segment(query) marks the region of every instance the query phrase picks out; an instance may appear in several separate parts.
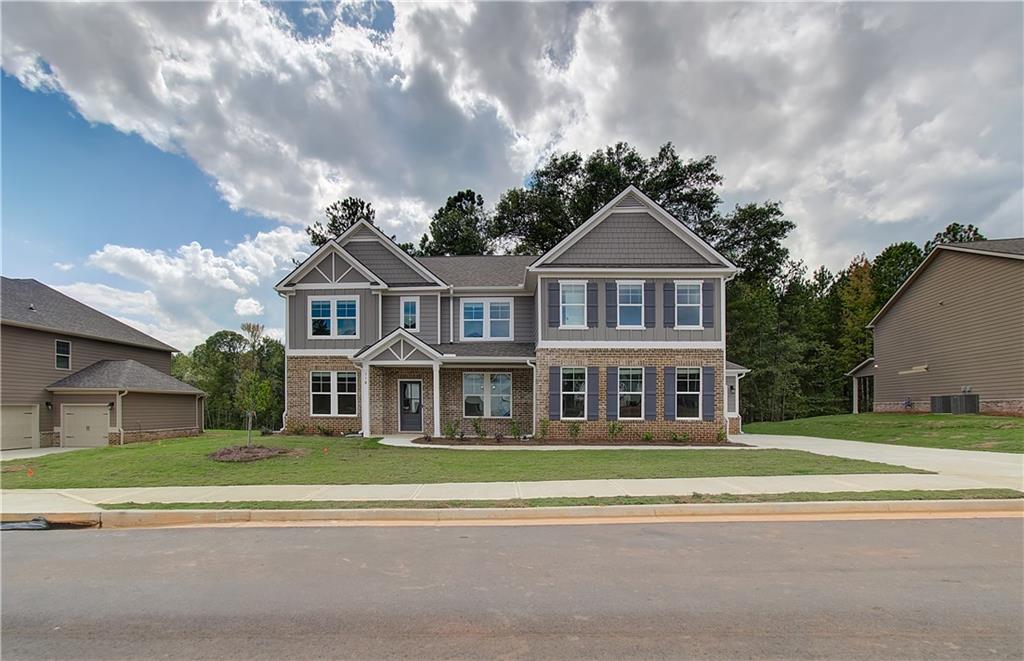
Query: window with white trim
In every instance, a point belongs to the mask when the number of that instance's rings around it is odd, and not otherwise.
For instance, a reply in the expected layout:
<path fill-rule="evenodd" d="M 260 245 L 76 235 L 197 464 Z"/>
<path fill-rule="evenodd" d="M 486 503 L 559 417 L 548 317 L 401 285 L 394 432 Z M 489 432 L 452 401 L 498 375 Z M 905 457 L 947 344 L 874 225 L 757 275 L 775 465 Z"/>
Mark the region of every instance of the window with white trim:
<path fill-rule="evenodd" d="M 327 339 L 331 338 L 354 339 L 359 339 L 359 296 L 341 296 L 339 297 L 310 297 L 309 302 L 309 315 L 308 338 L 313 339 Z"/>
<path fill-rule="evenodd" d="M 617 285 L 617 307 L 618 311 L 617 328 L 644 328 L 644 282 L 625 282 L 619 281 Z"/>
<path fill-rule="evenodd" d="M 463 299 L 461 303 L 462 339 L 468 341 L 510 341 L 513 337 L 513 316 L 512 299 L 507 298 L 499 299 Z"/>
<path fill-rule="evenodd" d="M 675 329 L 697 329 L 702 328 L 702 282 L 676 281 L 675 286 Z"/>
<path fill-rule="evenodd" d="M 636 420 L 643 419 L 643 411 L 644 371 L 642 367 L 618 367 L 618 420 Z"/>
<path fill-rule="evenodd" d="M 561 410 L 560 419 L 565 420 L 582 420 L 586 418 L 586 400 L 587 396 L 586 367 L 561 367 Z"/>
<path fill-rule="evenodd" d="M 61 370 L 71 370 L 71 342 L 67 341 L 57 340 L 55 342 L 55 368 Z"/>
<path fill-rule="evenodd" d="M 400 301 L 401 317 L 401 327 L 406 330 L 414 333 L 419 332 L 420 324 L 420 317 L 419 313 L 420 307 L 418 295 L 417 296 L 401 297 Z"/>
<path fill-rule="evenodd" d="M 357 415 L 357 372 L 345 372 L 315 371 L 310 373 L 311 416 L 332 416 L 351 417 Z"/>
<path fill-rule="evenodd" d="M 561 282 L 559 286 L 560 294 L 560 328 L 576 328 L 581 329 L 587 327 L 586 310 L 586 282 Z"/>
<path fill-rule="evenodd" d="M 701 369 L 697 367 L 679 367 L 676 371 L 676 419 L 701 419 Z"/>
<path fill-rule="evenodd" d="M 512 396 L 512 380 L 511 373 L 491 373 L 465 372 L 463 376 L 463 402 L 464 406 L 463 417 L 470 418 L 480 417 L 487 418 L 511 418 Z"/>

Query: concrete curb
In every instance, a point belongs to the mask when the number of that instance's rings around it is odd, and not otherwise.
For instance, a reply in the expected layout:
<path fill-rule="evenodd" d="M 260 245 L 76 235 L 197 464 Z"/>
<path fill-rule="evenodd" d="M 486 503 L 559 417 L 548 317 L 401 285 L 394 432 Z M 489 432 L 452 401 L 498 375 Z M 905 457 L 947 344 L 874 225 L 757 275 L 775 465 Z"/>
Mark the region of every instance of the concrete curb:
<path fill-rule="evenodd" d="M 52 522 L 106 528 L 119 528 L 251 523 L 349 522 L 354 524 L 448 522 L 524 522 L 547 520 L 595 520 L 644 519 L 652 521 L 662 518 L 698 520 L 702 517 L 817 515 L 925 514 L 930 515 L 953 514 L 963 515 L 1003 513 L 1009 515 L 1024 515 L 1024 499 L 993 499 L 986 500 L 876 501 L 842 501 L 824 502 L 627 505 L 516 508 L 390 509 L 258 510 L 108 510 L 97 512 L 40 514 Z M 2 521 L 23 521 L 40 513 L 24 514 L 3 512 Z"/>

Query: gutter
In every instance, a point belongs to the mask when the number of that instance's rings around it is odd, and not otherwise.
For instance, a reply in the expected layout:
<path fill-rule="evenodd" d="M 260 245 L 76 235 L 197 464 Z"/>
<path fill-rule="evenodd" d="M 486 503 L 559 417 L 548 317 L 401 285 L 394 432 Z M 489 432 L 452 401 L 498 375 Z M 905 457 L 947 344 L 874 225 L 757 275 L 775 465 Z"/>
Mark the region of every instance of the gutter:
<path fill-rule="evenodd" d="M 128 393 L 128 389 L 116 391 L 116 427 L 119 434 L 119 444 L 123 446 L 124 444 L 123 413 L 122 398 Z"/>
<path fill-rule="evenodd" d="M 526 364 L 531 367 L 533 376 L 532 377 L 533 382 L 532 393 L 532 405 L 533 407 L 531 425 L 531 437 L 535 436 L 538 421 L 537 408 L 537 380 L 536 359 L 526 359 Z"/>

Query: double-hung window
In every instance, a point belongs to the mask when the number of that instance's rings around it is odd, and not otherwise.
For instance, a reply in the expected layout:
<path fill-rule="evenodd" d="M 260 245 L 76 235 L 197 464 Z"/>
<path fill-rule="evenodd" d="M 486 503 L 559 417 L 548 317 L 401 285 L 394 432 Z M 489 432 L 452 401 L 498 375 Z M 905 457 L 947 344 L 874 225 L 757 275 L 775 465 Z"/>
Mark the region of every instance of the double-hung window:
<path fill-rule="evenodd" d="M 500 299 L 463 299 L 461 304 L 462 334 L 462 339 L 469 341 L 484 341 L 488 340 L 509 341 L 513 339 L 513 324 L 512 299 L 504 298 Z"/>
<path fill-rule="evenodd" d="M 419 296 L 411 296 L 409 297 L 401 297 L 400 301 L 401 313 L 401 327 L 406 330 L 415 333 L 419 332 L 420 325 L 419 304 Z"/>
<path fill-rule="evenodd" d="M 356 372 L 341 372 L 318 371 L 310 373 L 311 411 L 312 416 L 355 416 L 357 411 L 357 379 Z"/>
<path fill-rule="evenodd" d="M 700 405 L 701 395 L 701 369 L 696 367 L 681 367 L 676 369 L 676 419 L 699 419 L 701 415 Z"/>
<path fill-rule="evenodd" d="M 561 367 L 561 412 L 560 419 L 565 420 L 582 420 L 586 418 L 586 398 L 587 394 L 586 373 L 586 367 Z"/>
<path fill-rule="evenodd" d="M 618 312 L 617 327 L 621 329 L 644 329 L 644 285 L 642 281 L 635 282 L 619 281 L 617 285 L 617 306 Z"/>
<path fill-rule="evenodd" d="M 463 389 L 464 417 L 506 418 L 511 417 L 511 408 L 512 386 L 510 373 L 486 373 L 468 372 L 463 374 Z"/>
<path fill-rule="evenodd" d="M 643 418 L 643 409 L 644 371 L 642 367 L 619 367 L 618 372 L 618 420 L 638 420 Z"/>
<path fill-rule="evenodd" d="M 71 370 L 71 342 L 67 341 L 55 340 L 55 368 L 61 370 Z"/>
<path fill-rule="evenodd" d="M 332 338 L 353 339 L 358 339 L 359 317 L 358 296 L 341 296 L 325 298 L 318 297 L 309 299 L 309 318 L 308 335 L 310 339 L 328 339 Z"/>
<path fill-rule="evenodd" d="M 675 282 L 675 329 L 697 329 L 702 328 L 702 311 L 701 307 L 702 293 L 702 282 L 679 281 Z"/>
<path fill-rule="evenodd" d="M 560 327 L 572 329 L 587 329 L 586 308 L 586 282 L 561 282 L 559 287 L 560 291 Z"/>

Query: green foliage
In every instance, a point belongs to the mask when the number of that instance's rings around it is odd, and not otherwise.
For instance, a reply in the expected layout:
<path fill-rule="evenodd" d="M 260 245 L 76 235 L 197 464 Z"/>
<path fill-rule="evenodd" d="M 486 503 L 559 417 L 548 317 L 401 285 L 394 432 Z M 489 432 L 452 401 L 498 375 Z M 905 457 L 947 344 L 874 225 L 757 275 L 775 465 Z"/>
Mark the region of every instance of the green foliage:
<path fill-rule="evenodd" d="M 728 436 L 726 430 L 722 428 L 719 428 L 716 433 L 716 440 L 723 443 L 728 441 Z"/>
<path fill-rule="evenodd" d="M 482 420 L 478 418 L 472 419 L 472 425 L 475 433 L 477 437 L 482 439 L 487 437 L 487 432 Z"/>
<path fill-rule="evenodd" d="M 641 435 L 641 440 L 645 442 L 653 442 L 654 438 L 654 437 L 653 433 L 649 432 L 643 432 Z"/>
<path fill-rule="evenodd" d="M 515 418 L 512 418 L 509 423 L 509 434 L 513 439 L 517 441 L 522 440 L 523 436 L 522 430 L 518 422 Z"/>
<path fill-rule="evenodd" d="M 572 421 L 567 426 L 567 431 L 571 439 L 574 441 L 578 439 L 582 430 L 581 422 L 576 421 Z"/>
<path fill-rule="evenodd" d="M 623 427 L 621 423 L 617 421 L 613 421 L 608 423 L 607 428 L 607 434 L 610 440 L 614 441 L 623 431 Z"/>
<path fill-rule="evenodd" d="M 458 429 L 455 423 L 450 421 L 443 426 L 442 431 L 445 438 L 449 440 L 453 440 L 457 437 Z"/>
<path fill-rule="evenodd" d="M 488 233 L 489 215 L 484 206 L 483 197 L 468 188 L 449 197 L 444 205 L 434 213 L 427 232 L 420 238 L 419 253 L 425 256 L 458 255 L 485 255 L 493 252 Z"/>
<path fill-rule="evenodd" d="M 550 420 L 546 419 L 540 419 L 535 435 L 538 440 L 543 440 L 547 438 L 549 432 L 550 424 Z"/>
<path fill-rule="evenodd" d="M 842 308 L 840 331 L 838 347 L 838 358 L 841 364 L 851 368 L 873 353 L 873 338 L 870 330 L 866 328 L 876 311 L 876 295 L 873 282 L 871 264 L 862 255 L 854 259 L 847 271 L 847 277 L 839 292 Z"/>
<path fill-rule="evenodd" d="M 329 240 L 340 235 L 359 220 L 365 220 L 374 224 L 376 213 L 371 204 L 359 198 L 353 197 L 331 203 L 324 211 L 326 226 L 320 220 L 305 229 L 312 245 L 316 247 L 322 246 Z"/>
<path fill-rule="evenodd" d="M 768 201 L 762 204 L 754 203 L 736 206 L 732 214 L 724 216 L 715 216 L 703 221 L 695 228 L 698 233 L 738 266 L 744 269 L 742 277 L 750 281 L 760 280 L 772 282 L 778 280 L 782 275 L 789 259 L 789 252 L 782 242 L 795 227 L 795 223 L 785 218 L 780 202 Z"/>
<path fill-rule="evenodd" d="M 924 254 L 918 246 L 909 240 L 892 244 L 883 250 L 875 259 L 872 265 L 872 277 L 876 292 L 876 304 L 879 308 L 891 297 L 923 260 Z"/>
<path fill-rule="evenodd" d="M 938 245 L 952 243 L 963 243 L 983 240 L 987 239 L 974 224 L 963 225 L 955 222 L 948 225 L 943 231 L 938 233 L 930 240 L 925 243 L 924 248 L 924 254 L 926 255 Z"/>

